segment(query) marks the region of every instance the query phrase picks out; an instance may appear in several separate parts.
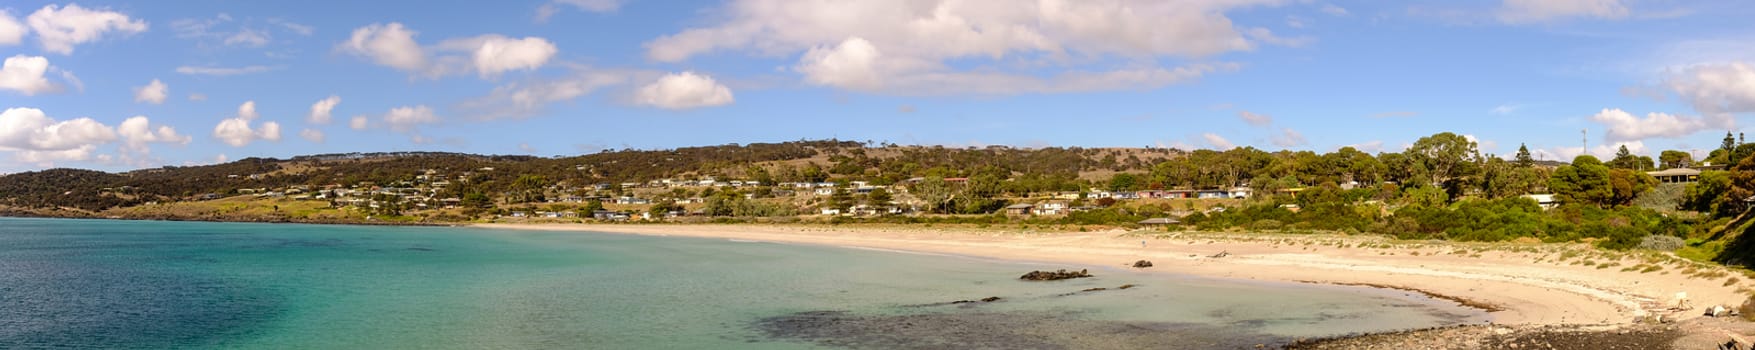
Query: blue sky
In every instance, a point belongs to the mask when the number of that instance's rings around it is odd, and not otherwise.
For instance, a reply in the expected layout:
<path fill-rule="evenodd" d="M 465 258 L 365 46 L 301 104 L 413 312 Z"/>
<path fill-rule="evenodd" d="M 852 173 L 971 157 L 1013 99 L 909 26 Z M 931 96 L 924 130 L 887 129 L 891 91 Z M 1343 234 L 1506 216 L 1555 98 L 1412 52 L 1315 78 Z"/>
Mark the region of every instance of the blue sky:
<path fill-rule="evenodd" d="M 1447 130 L 1475 137 L 1484 153 L 1510 154 L 1523 142 L 1547 159 L 1568 159 L 1584 151 L 1605 156 L 1621 145 L 1648 155 L 1667 149 L 1708 152 L 1727 131 L 1739 131 L 1755 108 L 1755 6 L 1734 2 L 1634 0 L 1370 1 L 1184 0 L 1178 1 L 620 1 L 614 0 L 306 2 L 37 2 L 0 4 L 0 57 L 7 59 L 0 88 L 0 174 L 61 166 L 113 170 L 334 152 L 421 150 L 497 154 L 568 155 L 624 148 L 655 148 L 833 138 L 906 144 L 1049 146 L 1306 149 L 1326 152 L 1349 144 L 1371 152 L 1396 152 L 1419 137 Z"/>

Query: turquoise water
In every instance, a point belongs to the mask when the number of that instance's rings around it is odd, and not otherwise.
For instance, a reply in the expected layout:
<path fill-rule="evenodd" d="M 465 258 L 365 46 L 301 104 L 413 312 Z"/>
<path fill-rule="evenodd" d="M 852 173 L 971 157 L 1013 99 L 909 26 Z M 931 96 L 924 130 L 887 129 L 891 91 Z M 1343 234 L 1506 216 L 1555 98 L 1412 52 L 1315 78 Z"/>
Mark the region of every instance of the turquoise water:
<path fill-rule="evenodd" d="M 1357 288 L 1247 282 L 1140 273 L 1116 268 L 1051 265 L 893 252 L 724 240 L 583 233 L 504 231 L 464 228 L 343 226 L 0 218 L 0 348 L 431 349 L 532 348 L 638 349 L 643 348 L 781 349 L 835 347 L 928 348 L 980 341 L 962 330 L 1008 332 L 1026 320 L 1042 336 L 1033 343 L 993 343 L 998 347 L 1088 347 L 1090 338 L 1051 331 L 1106 325 L 1117 339 L 1140 335 L 1152 343 L 1213 338 L 1210 348 L 1315 336 L 1481 322 L 1483 314 L 1398 292 Z M 1016 281 L 1024 271 L 1050 268 L 1090 268 L 1098 277 L 1056 282 Z M 832 311 L 839 325 L 858 325 L 851 331 L 775 320 Z M 999 302 L 944 305 L 948 301 L 977 299 L 999 295 Z M 911 332 L 953 332 L 914 337 Z M 1111 290 L 1077 293 L 1098 286 Z"/>

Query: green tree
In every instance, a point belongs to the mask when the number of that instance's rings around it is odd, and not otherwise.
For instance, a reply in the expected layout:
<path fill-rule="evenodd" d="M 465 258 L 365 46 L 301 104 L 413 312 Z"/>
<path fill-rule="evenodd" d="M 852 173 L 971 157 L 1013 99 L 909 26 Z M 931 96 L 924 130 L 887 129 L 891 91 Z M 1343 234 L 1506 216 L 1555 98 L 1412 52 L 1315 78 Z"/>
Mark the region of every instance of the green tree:
<path fill-rule="evenodd" d="M 1421 179 L 1433 183 L 1443 183 L 1454 178 L 1474 175 L 1478 170 L 1477 165 L 1481 157 L 1477 149 L 1477 144 L 1467 137 L 1448 132 L 1444 132 L 1419 139 L 1405 152 L 1412 161 L 1422 165 L 1429 172 L 1427 178 Z"/>
<path fill-rule="evenodd" d="M 1587 155 L 1580 155 L 1573 160 L 1572 164 L 1561 166 L 1550 177 L 1549 188 L 1562 202 L 1603 206 L 1612 203 L 1615 197 L 1615 193 L 1610 183 L 1610 169 L 1593 156 Z"/>
<path fill-rule="evenodd" d="M 1534 160 L 1526 145 L 1521 144 L 1515 156 L 1516 165 L 1520 167 L 1529 167 L 1534 165 Z"/>
<path fill-rule="evenodd" d="M 1691 154 L 1677 150 L 1666 150 L 1660 153 L 1659 162 L 1659 169 L 1685 168 L 1691 166 L 1693 162 Z"/>
<path fill-rule="evenodd" d="M 932 176 L 910 186 L 909 192 L 923 203 L 930 212 L 945 213 L 953 198 L 953 190 L 950 186 L 942 177 Z"/>
<path fill-rule="evenodd" d="M 1612 194 L 1609 204 L 1615 206 L 1623 206 L 1629 204 L 1641 194 L 1655 187 L 1659 183 L 1656 179 L 1643 171 L 1631 169 L 1611 169 L 1609 176 L 1609 181 Z"/>
<path fill-rule="evenodd" d="M 1113 192 L 1139 190 L 1139 179 L 1137 175 L 1129 173 L 1118 173 L 1113 175 L 1108 183 L 1107 189 Z"/>
<path fill-rule="evenodd" d="M 1682 209 L 1697 211 L 1719 217 L 1734 215 L 1731 211 L 1735 206 L 1728 194 L 1732 188 L 1732 182 L 1731 173 L 1727 171 L 1705 171 L 1700 174 L 1697 182 L 1688 184 L 1685 189 L 1682 205 Z"/>
<path fill-rule="evenodd" d="M 889 205 L 893 198 L 887 190 L 883 188 L 876 188 L 869 192 L 866 196 L 867 203 L 876 206 L 885 206 Z"/>
<path fill-rule="evenodd" d="M 1615 157 L 1609 162 L 1606 165 L 1612 169 L 1626 169 L 1640 171 L 1650 170 L 1652 167 L 1652 163 L 1648 157 L 1644 157 L 1633 154 L 1625 145 L 1621 145 Z"/>

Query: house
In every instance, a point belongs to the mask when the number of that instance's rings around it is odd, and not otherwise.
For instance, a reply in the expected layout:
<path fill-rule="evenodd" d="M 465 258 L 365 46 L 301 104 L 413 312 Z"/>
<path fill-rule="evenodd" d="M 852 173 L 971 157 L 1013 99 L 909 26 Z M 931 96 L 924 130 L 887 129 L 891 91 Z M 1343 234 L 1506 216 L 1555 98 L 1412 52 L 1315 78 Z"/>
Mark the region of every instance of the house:
<path fill-rule="evenodd" d="M 1061 201 L 1048 201 L 1050 202 L 1045 202 L 1035 208 L 1033 211 L 1035 215 L 1041 215 L 1050 216 L 1067 214 L 1069 206 L 1067 202 Z"/>
<path fill-rule="evenodd" d="M 1035 205 L 1029 204 L 1015 204 L 1006 207 L 1003 209 L 1006 215 L 1011 216 L 1030 216 Z"/>
<path fill-rule="evenodd" d="M 1172 218 L 1164 218 L 1149 218 L 1138 222 L 1137 224 L 1144 226 L 1163 226 L 1176 225 L 1181 224 L 1179 220 Z"/>
<path fill-rule="evenodd" d="M 597 220 L 610 221 L 624 221 L 630 218 L 629 214 L 606 210 L 597 210 L 592 212 L 592 217 Z"/>
<path fill-rule="evenodd" d="M 813 194 L 821 196 L 834 195 L 835 189 L 828 187 L 821 187 L 814 189 Z"/>
<path fill-rule="evenodd" d="M 1196 198 L 1205 199 L 1222 199 L 1230 197 L 1230 192 L 1222 190 L 1204 190 L 1198 192 Z"/>
<path fill-rule="evenodd" d="M 1235 187 L 1229 190 L 1229 197 L 1236 199 L 1245 199 L 1249 198 L 1253 191 L 1247 187 Z"/>
<path fill-rule="evenodd" d="M 1522 196 L 1522 197 L 1534 200 L 1543 210 L 1552 209 L 1559 206 L 1554 194 L 1531 194 Z"/>
<path fill-rule="evenodd" d="M 837 216 L 842 214 L 841 210 L 837 208 L 820 208 L 820 214 L 826 216 Z"/>
<path fill-rule="evenodd" d="M 1661 183 L 1690 183 L 1697 182 L 1701 171 L 1689 168 L 1673 168 L 1660 171 L 1648 172 L 1647 174 L 1654 177 Z"/>

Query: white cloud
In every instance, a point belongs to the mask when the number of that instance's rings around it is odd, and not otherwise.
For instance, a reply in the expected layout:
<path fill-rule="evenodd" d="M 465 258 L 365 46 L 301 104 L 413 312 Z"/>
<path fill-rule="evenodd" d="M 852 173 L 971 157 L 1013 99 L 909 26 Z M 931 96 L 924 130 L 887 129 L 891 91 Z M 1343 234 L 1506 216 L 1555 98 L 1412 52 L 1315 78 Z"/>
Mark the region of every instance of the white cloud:
<path fill-rule="evenodd" d="M 1463 137 L 1468 141 L 1476 145 L 1476 150 L 1484 153 L 1493 151 L 1497 149 L 1497 142 L 1492 140 L 1483 140 L 1472 134 L 1464 134 Z"/>
<path fill-rule="evenodd" d="M 1603 161 L 1607 161 L 1613 158 L 1618 152 L 1620 147 L 1626 146 L 1632 154 L 1646 154 L 1647 150 L 1642 141 L 1631 141 L 1629 142 L 1617 142 L 1599 145 L 1591 148 L 1589 153 Z M 1546 149 L 1532 149 L 1532 154 L 1540 159 L 1569 162 L 1579 155 L 1585 154 L 1583 147 L 1555 147 Z"/>
<path fill-rule="evenodd" d="M 1662 113 L 1650 113 L 1643 119 L 1619 109 L 1605 109 L 1591 117 L 1591 120 L 1603 124 L 1607 131 L 1607 140 L 1613 142 L 1636 141 L 1654 137 L 1679 138 L 1714 127 L 1703 119 Z"/>
<path fill-rule="evenodd" d="M 527 154 L 533 154 L 537 151 L 535 148 L 527 143 L 520 143 L 518 146 L 519 150 Z"/>
<path fill-rule="evenodd" d="M 191 101 L 203 101 L 207 100 L 207 95 L 200 93 L 192 93 L 187 97 Z"/>
<path fill-rule="evenodd" d="M 122 149 L 124 153 L 143 155 L 149 153 L 149 143 L 160 143 L 186 145 L 192 141 L 192 137 L 180 134 L 172 127 L 163 125 L 153 127 L 146 116 L 136 116 L 127 119 L 117 126 L 116 130 L 123 141 Z"/>
<path fill-rule="evenodd" d="M 351 129 L 358 130 L 363 130 L 367 129 L 369 125 L 369 121 L 368 117 L 363 115 L 359 115 L 354 117 L 350 119 L 349 125 Z"/>
<path fill-rule="evenodd" d="M 240 105 L 236 117 L 224 119 L 214 127 L 213 136 L 229 145 L 236 147 L 245 146 L 257 140 L 278 141 L 281 137 L 278 123 L 270 121 L 252 127 L 251 122 L 259 117 L 253 101 L 248 101 Z"/>
<path fill-rule="evenodd" d="M 21 44 L 28 31 L 24 24 L 20 22 L 12 15 L 8 9 L 0 9 L 0 45 L 8 46 Z"/>
<path fill-rule="evenodd" d="M 518 70 L 533 70 L 547 63 L 558 51 L 554 44 L 543 38 L 537 37 L 528 37 L 517 39 L 495 34 L 446 40 L 435 46 L 436 50 L 463 52 L 468 53 L 474 71 L 484 78 L 494 77 L 504 72 Z M 428 68 L 430 70 L 442 68 Z"/>
<path fill-rule="evenodd" d="M 21 161 L 33 163 L 44 163 L 62 160 L 89 160 L 97 145 L 114 141 L 117 136 L 113 129 L 89 118 L 81 118 L 65 121 L 55 121 L 40 110 L 32 108 L 10 108 L 0 113 L 0 150 L 13 151 L 14 157 Z"/>
<path fill-rule="evenodd" d="M 405 28 L 401 23 L 394 22 L 387 24 L 374 24 L 356 29 L 348 41 L 337 46 L 341 51 L 372 59 L 374 63 L 430 78 L 474 72 L 484 78 L 491 78 L 508 71 L 533 70 L 546 64 L 558 51 L 551 41 L 538 37 L 512 38 L 496 34 L 491 34 L 445 40 L 431 47 L 422 47 L 413 39 L 418 32 Z"/>
<path fill-rule="evenodd" d="M 1272 1 L 1203 1 L 1181 2 L 1133 1 L 1068 2 L 1049 0 L 1022 2 L 940 1 L 903 1 L 801 2 L 777 0 L 738 0 L 726 6 L 725 16 L 711 25 L 689 29 L 647 42 L 647 57 L 670 63 L 717 50 L 745 50 L 766 56 L 799 56 L 793 68 L 809 83 L 860 91 L 905 94 L 1004 94 L 1149 88 L 1185 81 L 1234 64 L 1212 64 L 1165 68 L 1156 63 L 1161 56 L 1196 59 L 1229 52 L 1253 50 L 1258 42 L 1296 44 L 1295 40 L 1276 37 L 1267 31 L 1236 27 L 1223 12 L 1245 6 L 1279 4 Z"/>
<path fill-rule="evenodd" d="M 1503 104 L 1490 109 L 1489 112 L 1490 114 L 1501 115 L 1509 115 L 1514 113 L 1522 108 L 1524 106 L 1517 104 Z"/>
<path fill-rule="evenodd" d="M 423 50 L 413 39 L 417 32 L 404 28 L 401 23 L 393 22 L 388 24 L 374 24 L 354 30 L 349 40 L 341 45 L 344 51 L 370 58 L 378 64 L 406 71 L 417 71 L 425 69 L 428 60 Z"/>
<path fill-rule="evenodd" d="M 732 91 L 708 76 L 696 74 L 690 71 L 666 75 L 649 84 L 637 89 L 634 98 L 636 104 L 651 106 L 667 109 L 687 109 L 727 105 L 734 102 Z"/>
<path fill-rule="evenodd" d="M 308 36 L 314 32 L 314 27 L 293 22 L 280 18 L 269 18 L 263 23 L 247 18 L 235 21 L 230 15 L 222 13 L 210 19 L 179 19 L 171 22 L 170 26 L 179 38 L 196 40 L 203 47 L 214 45 L 232 47 L 262 47 L 272 43 L 277 32 Z"/>
<path fill-rule="evenodd" d="M 1670 89 L 1687 101 L 1698 111 L 1710 118 L 1730 120 L 1729 113 L 1740 113 L 1755 112 L 1755 66 L 1747 62 L 1738 61 L 1721 64 L 1704 64 L 1687 67 L 1669 74 L 1663 81 Z"/>
<path fill-rule="evenodd" d="M 551 17 L 559 12 L 561 4 L 589 12 L 600 13 L 616 12 L 622 4 L 623 0 L 556 0 L 549 3 L 539 6 L 536 17 L 536 21 L 540 23 L 545 22 Z"/>
<path fill-rule="evenodd" d="M 61 87 L 45 77 L 45 73 L 55 70 L 44 56 L 26 56 L 21 54 L 10 57 L 4 60 L 3 66 L 0 66 L 0 89 L 7 90 L 12 90 L 27 96 L 48 92 L 57 92 Z"/>
<path fill-rule="evenodd" d="M 643 77 L 648 76 L 657 77 L 659 73 L 619 70 L 601 70 L 575 66 L 573 73 L 566 77 L 555 79 L 541 79 L 498 86 L 488 95 L 467 100 L 459 104 L 459 109 L 467 111 L 472 115 L 468 118 L 480 120 L 511 119 L 527 117 L 541 112 L 549 104 L 572 100 L 612 86 L 629 84 L 636 79 L 657 79 Z"/>
<path fill-rule="evenodd" d="M 1238 117 L 1245 122 L 1251 125 L 1260 127 L 1261 126 L 1269 126 L 1273 121 L 1272 117 L 1268 115 L 1255 113 L 1247 111 L 1238 111 Z"/>
<path fill-rule="evenodd" d="M 1236 147 L 1233 143 L 1221 136 L 1213 133 L 1206 133 L 1202 135 L 1202 137 L 1208 145 L 1214 149 L 1221 150 L 1228 150 Z"/>
<path fill-rule="evenodd" d="M 278 69 L 277 67 L 273 67 L 257 65 L 240 67 L 223 67 L 201 66 L 180 66 L 175 69 L 177 73 L 189 75 L 199 75 L 224 76 L 259 73 L 266 72 Z"/>
<path fill-rule="evenodd" d="M 1380 140 L 1366 142 L 1346 145 L 1342 147 L 1351 147 L 1362 152 L 1372 154 L 1376 154 L 1383 151 L 1384 147 L 1384 142 Z"/>
<path fill-rule="evenodd" d="M 332 118 L 332 111 L 336 105 L 340 103 L 341 99 L 337 95 L 332 95 L 312 104 L 308 118 L 308 122 L 314 124 L 326 124 L 330 122 Z"/>
<path fill-rule="evenodd" d="M 134 88 L 135 93 L 134 98 L 134 102 L 145 102 L 153 104 L 162 104 L 168 96 L 168 86 L 157 79 L 154 79 L 144 86 Z"/>
<path fill-rule="evenodd" d="M 407 106 L 397 107 L 392 109 L 382 117 L 382 120 L 391 130 L 399 132 L 413 132 L 419 125 L 438 123 L 439 119 L 430 107 L 423 105 L 416 106 Z"/>
<path fill-rule="evenodd" d="M 300 137 L 314 143 L 324 143 L 326 136 L 321 130 L 306 128 L 299 133 Z"/>
<path fill-rule="evenodd" d="M 1324 4 L 1319 10 L 1324 13 L 1335 16 L 1345 16 L 1349 15 L 1349 11 L 1347 9 L 1331 4 Z"/>
<path fill-rule="evenodd" d="M 1628 17 L 1630 10 L 1619 0 L 1504 0 L 1498 11 L 1497 16 L 1501 22 L 1514 24 L 1542 22 L 1577 17 L 1587 17 L 1607 19 L 1618 19 Z"/>
<path fill-rule="evenodd" d="M 148 22 L 131 18 L 125 14 L 104 9 L 89 9 L 73 4 L 62 7 L 52 4 L 36 11 L 27 17 L 26 22 L 35 34 L 43 51 L 65 55 L 72 54 L 75 45 L 98 40 L 109 33 L 118 33 L 126 35 L 143 32 L 148 29 Z"/>
<path fill-rule="evenodd" d="M 1270 142 L 1276 146 L 1286 148 L 1302 146 L 1308 144 L 1307 140 L 1301 133 L 1289 128 L 1283 128 L 1281 133 L 1271 138 Z"/>

